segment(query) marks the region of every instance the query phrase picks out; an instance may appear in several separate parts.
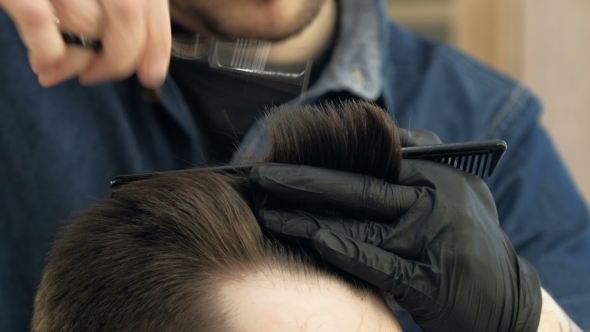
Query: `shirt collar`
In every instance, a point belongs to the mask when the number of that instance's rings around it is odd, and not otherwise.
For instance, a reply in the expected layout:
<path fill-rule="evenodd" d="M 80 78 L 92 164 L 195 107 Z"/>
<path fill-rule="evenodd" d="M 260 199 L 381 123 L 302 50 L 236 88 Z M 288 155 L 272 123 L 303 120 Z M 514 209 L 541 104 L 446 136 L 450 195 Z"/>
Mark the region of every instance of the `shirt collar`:
<path fill-rule="evenodd" d="M 383 88 L 383 80 L 381 42 L 381 25 L 386 18 L 386 14 L 381 12 L 380 0 L 338 0 L 340 23 L 338 39 L 331 58 L 323 72 L 314 85 L 302 96 L 301 100 L 308 100 L 317 98 L 330 91 L 347 91 L 363 100 L 374 101 L 381 95 Z"/>

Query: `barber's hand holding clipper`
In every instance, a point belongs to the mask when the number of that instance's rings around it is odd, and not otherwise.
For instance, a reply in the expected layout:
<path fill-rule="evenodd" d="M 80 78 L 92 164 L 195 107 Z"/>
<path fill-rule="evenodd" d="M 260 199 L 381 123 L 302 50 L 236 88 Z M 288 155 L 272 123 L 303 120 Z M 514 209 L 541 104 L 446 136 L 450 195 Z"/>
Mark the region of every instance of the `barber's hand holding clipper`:
<path fill-rule="evenodd" d="M 171 48 L 171 39 L 169 5 L 169 0 L 0 0 L 0 7 L 8 13 L 14 22 L 24 43 L 29 51 L 29 61 L 34 72 L 38 75 L 40 83 L 45 86 L 50 86 L 79 75 L 81 83 L 91 84 L 103 81 L 123 79 L 136 72 L 141 83 L 148 88 L 157 88 L 165 79 L 169 63 Z M 102 40 L 102 50 L 98 52 L 80 47 L 66 45 L 60 32 L 66 32 L 80 38 L 97 39 Z"/>
<path fill-rule="evenodd" d="M 425 331 L 523 331 L 532 332 L 538 329 L 542 305 L 540 282 L 534 268 L 526 261 L 518 256 L 506 235 L 499 226 L 495 203 L 488 188 L 481 179 L 446 165 L 421 160 L 404 160 L 400 184 L 394 185 L 366 176 L 311 167 L 276 164 L 259 164 L 251 173 L 252 182 L 270 195 L 303 205 L 342 212 L 348 219 L 319 215 L 297 210 L 267 210 L 261 212 L 259 218 L 263 228 L 280 239 L 293 240 L 310 244 L 331 264 L 392 294 L 398 304 L 409 312 L 417 324 Z"/>

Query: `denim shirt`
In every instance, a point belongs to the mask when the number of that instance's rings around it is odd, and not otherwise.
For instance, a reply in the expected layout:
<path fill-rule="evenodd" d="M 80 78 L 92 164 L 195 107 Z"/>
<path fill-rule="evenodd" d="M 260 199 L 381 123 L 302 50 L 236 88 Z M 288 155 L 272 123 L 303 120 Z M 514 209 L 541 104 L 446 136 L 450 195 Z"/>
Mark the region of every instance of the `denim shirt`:
<path fill-rule="evenodd" d="M 387 20 L 385 3 L 376 0 L 341 0 L 340 4 L 340 34 L 332 58 L 317 82 L 300 98 L 290 104 L 319 102 L 329 93 L 344 91 L 357 98 L 375 101 L 379 98 L 400 127 L 427 129 L 436 132 L 444 143 L 499 138 L 508 142 L 508 151 L 495 173 L 487 182 L 496 200 L 501 225 L 519 253 L 536 267 L 543 285 L 575 322 L 585 329 L 590 329 L 590 220 L 585 204 L 538 119 L 542 106 L 528 89 L 478 63 L 446 44 L 424 40 Z M 7 15 L 0 12 L 0 331 L 27 331 L 29 325 L 33 299 L 47 255 L 56 233 L 75 213 L 108 196 L 109 182 L 115 175 L 187 168 L 207 162 L 203 154 L 197 126 L 172 79 L 168 77 L 162 88 L 162 100 L 154 104 L 141 98 L 142 90 L 135 77 L 119 82 L 84 88 L 73 80 L 48 89 L 40 87 L 27 62 L 27 52 Z M 266 145 L 258 123 L 245 136 L 233 161 L 238 162 L 246 157 L 259 155 Z M 405 331 L 419 331 L 405 312 L 396 312 Z"/>

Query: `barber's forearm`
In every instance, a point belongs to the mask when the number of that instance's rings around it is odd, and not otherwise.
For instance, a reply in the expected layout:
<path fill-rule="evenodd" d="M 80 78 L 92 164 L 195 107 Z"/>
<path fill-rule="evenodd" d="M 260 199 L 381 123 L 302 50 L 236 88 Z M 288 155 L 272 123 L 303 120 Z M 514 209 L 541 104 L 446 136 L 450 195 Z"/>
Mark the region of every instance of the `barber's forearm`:
<path fill-rule="evenodd" d="M 551 296 L 542 288 L 542 312 L 538 332 L 583 332 L 568 316 L 559 306 Z"/>

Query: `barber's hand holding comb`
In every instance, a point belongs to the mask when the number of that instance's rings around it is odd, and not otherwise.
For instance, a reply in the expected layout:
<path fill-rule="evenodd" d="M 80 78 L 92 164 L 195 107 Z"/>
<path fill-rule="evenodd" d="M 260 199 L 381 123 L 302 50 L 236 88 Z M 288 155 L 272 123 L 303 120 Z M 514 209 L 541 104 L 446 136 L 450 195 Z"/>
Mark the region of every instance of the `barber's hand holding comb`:
<path fill-rule="evenodd" d="M 299 210 L 262 210 L 259 217 L 263 228 L 278 239 L 310 244 L 331 264 L 392 294 L 398 304 L 409 312 L 424 331 L 537 331 L 542 305 L 539 279 L 533 267 L 517 255 L 511 243 L 500 227 L 494 201 L 485 183 L 480 179 L 449 166 L 427 161 L 404 160 L 399 186 L 366 176 L 312 167 L 277 164 L 260 164 L 252 170 L 251 179 L 254 185 L 273 197 L 317 209 L 338 211 L 347 218 L 320 215 Z"/>

